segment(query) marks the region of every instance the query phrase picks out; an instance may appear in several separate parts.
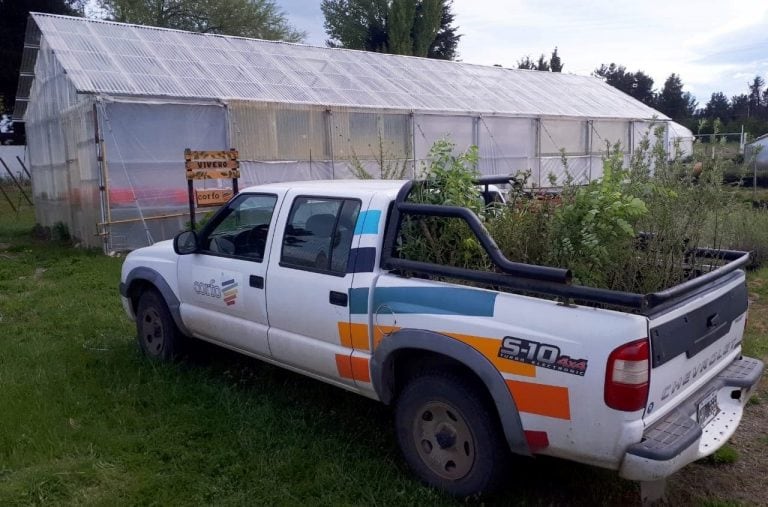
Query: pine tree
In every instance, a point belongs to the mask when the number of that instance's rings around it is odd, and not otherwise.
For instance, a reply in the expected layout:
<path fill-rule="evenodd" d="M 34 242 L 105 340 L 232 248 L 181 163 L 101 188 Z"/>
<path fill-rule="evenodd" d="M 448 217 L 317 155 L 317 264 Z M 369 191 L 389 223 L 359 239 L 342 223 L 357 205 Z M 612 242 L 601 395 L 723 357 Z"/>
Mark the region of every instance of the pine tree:
<path fill-rule="evenodd" d="M 563 66 L 560 56 L 558 54 L 558 49 L 559 48 L 555 47 L 551 55 L 550 60 L 550 67 L 552 72 L 562 72 Z"/>

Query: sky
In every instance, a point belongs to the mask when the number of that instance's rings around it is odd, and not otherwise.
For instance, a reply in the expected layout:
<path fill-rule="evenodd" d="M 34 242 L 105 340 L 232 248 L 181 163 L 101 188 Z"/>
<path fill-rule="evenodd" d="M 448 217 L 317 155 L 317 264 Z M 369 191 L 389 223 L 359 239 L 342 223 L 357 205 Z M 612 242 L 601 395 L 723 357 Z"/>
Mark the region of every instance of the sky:
<path fill-rule="evenodd" d="M 702 108 L 713 92 L 722 91 L 729 97 L 746 92 L 748 83 L 759 73 L 768 83 L 768 0 L 732 0 L 728 2 L 716 2 L 712 0 L 558 0 L 453 0 L 453 11 L 462 37 L 458 45 L 459 60 L 471 63 L 512 67 L 524 56 L 536 58 L 543 53 L 548 57 L 555 45 L 565 66 L 563 72 L 588 75 L 601 64 L 618 63 L 631 71 L 642 70 L 654 79 L 654 86 L 659 89 L 672 72 L 680 75 L 686 90 L 693 93 Z M 326 40 L 319 0 L 275 0 L 295 27 L 307 33 L 306 44 L 324 45 Z"/>

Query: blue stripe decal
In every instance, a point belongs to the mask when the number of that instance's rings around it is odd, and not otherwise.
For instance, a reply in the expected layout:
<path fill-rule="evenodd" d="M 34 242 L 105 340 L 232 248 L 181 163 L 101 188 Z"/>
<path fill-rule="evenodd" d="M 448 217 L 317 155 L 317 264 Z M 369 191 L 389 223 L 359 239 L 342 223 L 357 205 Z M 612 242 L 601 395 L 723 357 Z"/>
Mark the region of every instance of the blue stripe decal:
<path fill-rule="evenodd" d="M 369 210 L 361 213 L 358 216 L 354 232 L 355 235 L 368 234 L 378 234 L 378 227 L 381 216 L 381 210 Z"/>
<path fill-rule="evenodd" d="M 383 304 L 396 314 L 431 314 L 493 317 L 495 302 L 497 294 L 495 292 L 456 287 L 383 287 L 375 289 L 374 300 L 374 310 Z M 350 310 L 352 314 L 367 314 L 368 288 L 350 289 Z"/>
<path fill-rule="evenodd" d="M 367 314 L 369 288 L 353 288 L 349 290 L 350 310 L 351 314 Z"/>
<path fill-rule="evenodd" d="M 363 247 L 359 248 L 353 248 L 350 252 L 347 267 L 347 273 L 356 273 L 373 272 L 375 263 L 376 251 L 376 247 Z"/>

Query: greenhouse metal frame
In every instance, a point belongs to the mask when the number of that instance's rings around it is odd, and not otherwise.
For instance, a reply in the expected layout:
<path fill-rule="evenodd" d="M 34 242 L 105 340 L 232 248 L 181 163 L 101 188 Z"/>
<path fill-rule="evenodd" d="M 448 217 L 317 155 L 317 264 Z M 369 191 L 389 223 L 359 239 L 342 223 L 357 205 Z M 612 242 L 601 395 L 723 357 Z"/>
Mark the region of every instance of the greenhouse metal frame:
<path fill-rule="evenodd" d="M 602 175 L 602 157 L 607 145 L 620 144 L 627 161 L 644 137 L 664 136 L 664 143 L 671 148 L 667 117 L 593 77 L 507 69 L 464 63 L 187 32 L 80 18 L 32 13 L 28 25 L 15 116 L 26 124 L 37 219 L 43 226 L 63 222 L 83 245 L 102 248 L 106 253 L 129 250 L 171 237 L 189 221 L 183 150 L 239 150 L 242 186 L 278 181 L 359 177 L 365 172 L 375 177 L 394 172 L 409 178 L 418 175 L 434 142 L 447 137 L 459 152 L 477 145 L 481 174 L 510 174 L 530 170 L 530 186 L 558 186 L 567 177 L 583 183 Z M 212 180 L 198 185 L 219 186 L 227 182 Z"/>

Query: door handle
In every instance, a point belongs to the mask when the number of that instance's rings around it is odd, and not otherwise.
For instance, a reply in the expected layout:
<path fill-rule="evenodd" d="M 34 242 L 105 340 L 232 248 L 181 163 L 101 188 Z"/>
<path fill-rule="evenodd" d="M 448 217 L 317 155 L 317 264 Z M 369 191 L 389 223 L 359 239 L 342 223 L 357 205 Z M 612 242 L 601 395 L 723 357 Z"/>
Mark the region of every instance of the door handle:
<path fill-rule="evenodd" d="M 348 302 L 348 297 L 346 293 L 339 292 L 335 291 L 331 291 L 329 295 L 329 300 L 330 304 L 339 306 L 346 307 Z"/>
<path fill-rule="evenodd" d="M 249 280 L 249 285 L 252 287 L 259 289 L 263 289 L 264 287 L 264 279 L 262 276 L 254 275 L 250 275 Z"/>

